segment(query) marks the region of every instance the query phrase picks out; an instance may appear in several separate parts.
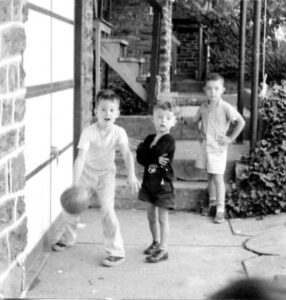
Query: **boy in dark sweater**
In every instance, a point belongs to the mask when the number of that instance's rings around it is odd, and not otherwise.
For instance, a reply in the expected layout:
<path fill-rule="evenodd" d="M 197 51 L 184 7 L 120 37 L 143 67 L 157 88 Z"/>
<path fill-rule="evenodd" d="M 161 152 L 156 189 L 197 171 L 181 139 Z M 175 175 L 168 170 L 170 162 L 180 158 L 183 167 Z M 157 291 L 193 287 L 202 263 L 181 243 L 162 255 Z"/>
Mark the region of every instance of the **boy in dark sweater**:
<path fill-rule="evenodd" d="M 153 117 L 156 133 L 147 136 L 143 143 L 139 144 L 136 152 L 138 163 L 144 166 L 144 172 L 142 185 L 139 194 L 139 199 L 147 203 L 147 214 L 151 233 L 153 240 L 152 244 L 143 253 L 147 255 L 146 260 L 148 262 L 154 263 L 168 259 L 169 219 L 168 221 L 169 210 L 174 209 L 175 203 L 175 198 L 173 182 L 174 178 L 174 173 L 172 167 L 172 162 L 175 151 L 175 141 L 173 137 L 170 133 L 170 129 L 176 124 L 175 110 L 172 104 L 168 102 L 164 102 L 156 105 L 153 112 Z"/>

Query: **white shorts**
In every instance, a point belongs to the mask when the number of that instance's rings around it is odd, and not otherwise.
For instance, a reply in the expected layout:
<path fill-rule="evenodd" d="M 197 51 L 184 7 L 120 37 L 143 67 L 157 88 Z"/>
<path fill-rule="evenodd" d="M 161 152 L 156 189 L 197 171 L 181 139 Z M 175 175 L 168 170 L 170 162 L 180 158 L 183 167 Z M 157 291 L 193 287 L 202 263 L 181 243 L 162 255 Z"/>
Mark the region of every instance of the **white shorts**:
<path fill-rule="evenodd" d="M 210 174 L 224 174 L 226 168 L 227 156 L 227 147 L 222 148 L 218 152 L 213 149 L 207 151 L 206 142 L 205 140 L 199 143 L 199 149 L 197 158 L 195 164 L 196 167 L 200 169 L 204 169 Z"/>

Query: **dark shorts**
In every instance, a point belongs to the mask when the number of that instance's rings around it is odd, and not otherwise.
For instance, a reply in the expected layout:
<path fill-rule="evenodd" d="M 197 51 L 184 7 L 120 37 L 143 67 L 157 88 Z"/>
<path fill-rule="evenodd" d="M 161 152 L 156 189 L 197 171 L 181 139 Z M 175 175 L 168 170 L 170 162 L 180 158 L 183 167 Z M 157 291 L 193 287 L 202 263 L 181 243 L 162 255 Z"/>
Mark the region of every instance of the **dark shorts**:
<path fill-rule="evenodd" d="M 138 198 L 143 201 L 149 202 L 156 206 L 161 207 L 172 210 L 175 208 L 175 196 L 173 184 L 172 182 L 164 180 L 162 185 L 162 180 L 157 178 L 152 177 L 147 181 L 143 181 L 142 185 L 139 191 L 139 195 Z"/>

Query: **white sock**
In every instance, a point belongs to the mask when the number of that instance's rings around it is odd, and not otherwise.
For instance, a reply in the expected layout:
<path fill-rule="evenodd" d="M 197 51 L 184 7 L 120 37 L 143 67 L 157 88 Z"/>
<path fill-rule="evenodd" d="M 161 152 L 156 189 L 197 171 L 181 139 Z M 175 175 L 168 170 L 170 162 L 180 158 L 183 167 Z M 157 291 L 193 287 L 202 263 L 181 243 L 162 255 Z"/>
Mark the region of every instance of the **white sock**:
<path fill-rule="evenodd" d="M 216 205 L 217 202 L 215 198 L 211 198 L 210 200 L 209 198 L 209 206 L 216 206 L 217 204 Z"/>
<path fill-rule="evenodd" d="M 224 213 L 224 205 L 220 204 L 217 204 L 217 213 Z"/>

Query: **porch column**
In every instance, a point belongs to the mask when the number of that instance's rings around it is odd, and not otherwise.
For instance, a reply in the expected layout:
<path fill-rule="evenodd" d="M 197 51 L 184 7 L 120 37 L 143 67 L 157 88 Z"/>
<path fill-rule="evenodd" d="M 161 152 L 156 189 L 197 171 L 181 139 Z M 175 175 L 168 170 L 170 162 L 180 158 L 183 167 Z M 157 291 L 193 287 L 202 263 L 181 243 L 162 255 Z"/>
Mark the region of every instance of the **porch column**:
<path fill-rule="evenodd" d="M 238 89 L 238 93 L 237 108 L 241 115 L 243 116 L 243 111 L 244 107 L 243 106 L 244 84 L 245 62 L 245 43 L 246 39 L 245 35 L 246 31 L 246 20 L 247 4 L 247 0 L 241 0 L 240 11 L 240 34 L 239 55 L 239 72 Z M 243 132 L 242 132 L 237 139 L 238 142 L 242 143 L 243 141 Z"/>
<path fill-rule="evenodd" d="M 160 64 L 159 73 L 161 77 L 161 91 L 158 92 L 170 92 L 170 75 L 172 56 L 171 58 L 172 42 L 172 0 L 162 0 L 158 1 L 162 7 L 163 15 L 161 31 L 161 35 L 160 58 Z"/>
<path fill-rule="evenodd" d="M 93 0 L 76 0 L 75 3 L 75 70 L 74 78 L 75 76 L 74 99 L 74 157 L 77 153 L 77 146 L 81 131 L 91 123 L 92 119 L 93 86 L 94 82 L 93 77 L 94 58 L 93 53 Z"/>
<path fill-rule="evenodd" d="M 260 46 L 260 33 L 261 23 L 260 25 L 261 17 L 261 0 L 254 0 L 254 18 L 253 41 L 253 51 L 252 72 L 251 95 L 251 128 L 250 151 L 254 150 L 257 139 L 258 119 L 258 100 L 259 78 L 259 68 Z"/>

